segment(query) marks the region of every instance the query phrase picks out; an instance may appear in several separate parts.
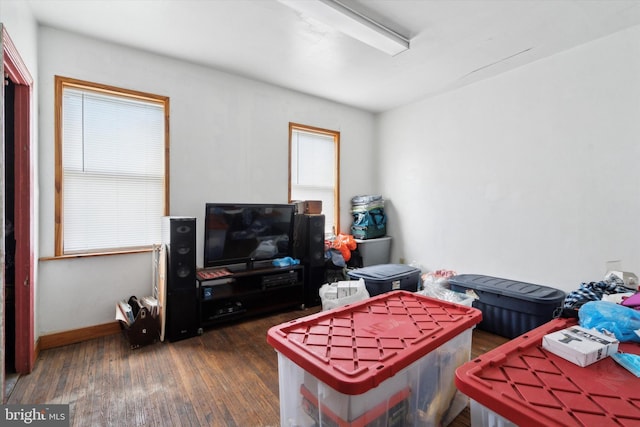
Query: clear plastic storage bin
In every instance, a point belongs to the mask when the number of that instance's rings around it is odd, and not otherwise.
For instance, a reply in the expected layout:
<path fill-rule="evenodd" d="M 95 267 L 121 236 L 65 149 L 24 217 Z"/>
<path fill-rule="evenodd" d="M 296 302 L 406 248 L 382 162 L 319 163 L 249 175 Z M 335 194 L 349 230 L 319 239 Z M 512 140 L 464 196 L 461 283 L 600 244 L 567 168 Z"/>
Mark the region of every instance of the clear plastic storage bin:
<path fill-rule="evenodd" d="M 353 304 L 308 316 L 271 328 L 266 339 L 278 351 L 281 426 L 437 426 L 450 421 L 466 406 L 468 399 L 457 391 L 454 382 L 455 369 L 469 360 L 473 327 L 481 320 L 481 312 L 474 308 L 435 299 L 405 291 L 393 291 Z"/>
<path fill-rule="evenodd" d="M 543 427 L 579 426 L 583 427 L 604 426 L 640 426 L 640 389 L 637 377 L 608 357 L 585 367 L 581 367 L 542 348 L 542 339 L 545 335 L 575 325 L 576 319 L 555 319 L 457 368 L 455 382 L 458 388 L 471 399 L 470 410 L 472 427 L 510 427 L 514 426 Z M 640 354 L 640 343 L 622 342 L 618 347 L 623 353 Z"/>

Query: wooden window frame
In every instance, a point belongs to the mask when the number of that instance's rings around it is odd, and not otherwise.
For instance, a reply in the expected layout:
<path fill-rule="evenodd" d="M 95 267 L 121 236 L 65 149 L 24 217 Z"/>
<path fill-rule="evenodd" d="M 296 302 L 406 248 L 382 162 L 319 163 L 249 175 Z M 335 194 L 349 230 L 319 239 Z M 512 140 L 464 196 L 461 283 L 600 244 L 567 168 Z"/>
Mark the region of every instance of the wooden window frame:
<path fill-rule="evenodd" d="M 332 130 L 296 123 L 289 122 L 289 142 L 288 165 L 288 201 L 292 201 L 291 193 L 292 187 L 291 181 L 292 177 L 291 163 L 292 157 L 292 139 L 293 131 L 302 131 L 320 134 L 329 136 L 333 138 L 335 147 L 335 156 L 334 163 L 335 169 L 334 196 L 334 215 L 333 234 L 340 234 L 340 132 Z"/>
<path fill-rule="evenodd" d="M 56 75 L 55 80 L 55 195 L 54 251 L 55 258 L 61 258 L 106 255 L 125 253 L 132 253 L 153 250 L 153 245 L 142 247 L 128 247 L 111 249 L 106 251 L 93 251 L 85 253 L 64 253 L 64 216 L 63 202 L 64 198 L 63 161 L 63 136 L 62 113 L 63 92 L 65 88 L 72 88 L 143 101 L 158 103 L 164 107 L 164 200 L 163 215 L 169 215 L 170 185 L 170 143 L 169 120 L 170 102 L 169 97 L 138 91 Z"/>

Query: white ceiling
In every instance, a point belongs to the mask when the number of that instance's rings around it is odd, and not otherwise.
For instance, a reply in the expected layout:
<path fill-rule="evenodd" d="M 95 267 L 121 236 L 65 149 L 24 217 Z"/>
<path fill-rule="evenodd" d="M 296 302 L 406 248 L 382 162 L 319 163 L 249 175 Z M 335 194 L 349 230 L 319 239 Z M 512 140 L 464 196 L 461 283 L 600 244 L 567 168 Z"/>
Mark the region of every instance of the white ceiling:
<path fill-rule="evenodd" d="M 301 14 L 275 0 L 27 0 L 38 22 L 43 24 L 193 62 L 343 103 L 374 112 L 381 112 L 489 77 L 640 23 L 640 0 L 342 0 L 373 18 L 408 36 L 412 40 L 409 50 L 392 57 Z"/>

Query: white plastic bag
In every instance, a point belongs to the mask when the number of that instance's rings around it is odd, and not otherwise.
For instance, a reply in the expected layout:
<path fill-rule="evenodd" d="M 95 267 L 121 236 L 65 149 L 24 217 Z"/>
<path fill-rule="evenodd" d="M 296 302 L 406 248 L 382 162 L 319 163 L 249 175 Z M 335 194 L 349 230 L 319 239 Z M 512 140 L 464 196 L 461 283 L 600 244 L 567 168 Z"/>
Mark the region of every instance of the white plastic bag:
<path fill-rule="evenodd" d="M 419 294 L 430 297 L 438 299 L 444 301 L 451 302 L 471 307 L 473 302 L 477 298 L 472 295 L 464 293 L 454 291 L 445 288 L 439 285 L 433 284 L 432 285 L 428 285 L 423 289 L 417 292 Z"/>
<path fill-rule="evenodd" d="M 450 288 L 448 280 L 457 274 L 454 270 L 447 270 L 441 269 L 435 271 L 422 274 L 422 279 L 423 287 L 427 287 L 429 285 L 436 285 L 441 286 L 448 289 Z"/>
<path fill-rule="evenodd" d="M 325 284 L 320 288 L 319 293 L 321 299 L 323 311 L 329 310 L 338 307 L 364 300 L 370 297 L 363 279 L 356 280 L 358 281 L 341 282 L 337 282 L 329 284 Z M 346 283 L 348 283 L 350 290 L 349 295 L 345 295 L 345 292 L 338 293 L 338 288 L 344 288 Z"/>

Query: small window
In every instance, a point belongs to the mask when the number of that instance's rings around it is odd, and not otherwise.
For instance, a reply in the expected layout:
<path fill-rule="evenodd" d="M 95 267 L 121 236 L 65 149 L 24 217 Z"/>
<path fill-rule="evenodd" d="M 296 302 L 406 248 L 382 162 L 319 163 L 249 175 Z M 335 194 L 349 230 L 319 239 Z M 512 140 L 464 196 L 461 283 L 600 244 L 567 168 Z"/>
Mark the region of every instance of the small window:
<path fill-rule="evenodd" d="M 290 149 L 290 166 L 289 175 L 290 179 L 289 194 L 289 200 L 321 200 L 325 222 L 325 235 L 336 235 L 339 231 L 339 146 L 340 136 L 339 132 L 302 125 L 290 123 L 289 127 Z"/>
<path fill-rule="evenodd" d="M 161 241 L 161 217 L 168 214 L 168 149 L 169 145 L 168 126 L 169 98 L 127 90 L 56 76 L 56 181 L 55 256 L 92 253 L 123 252 L 145 248 Z"/>

